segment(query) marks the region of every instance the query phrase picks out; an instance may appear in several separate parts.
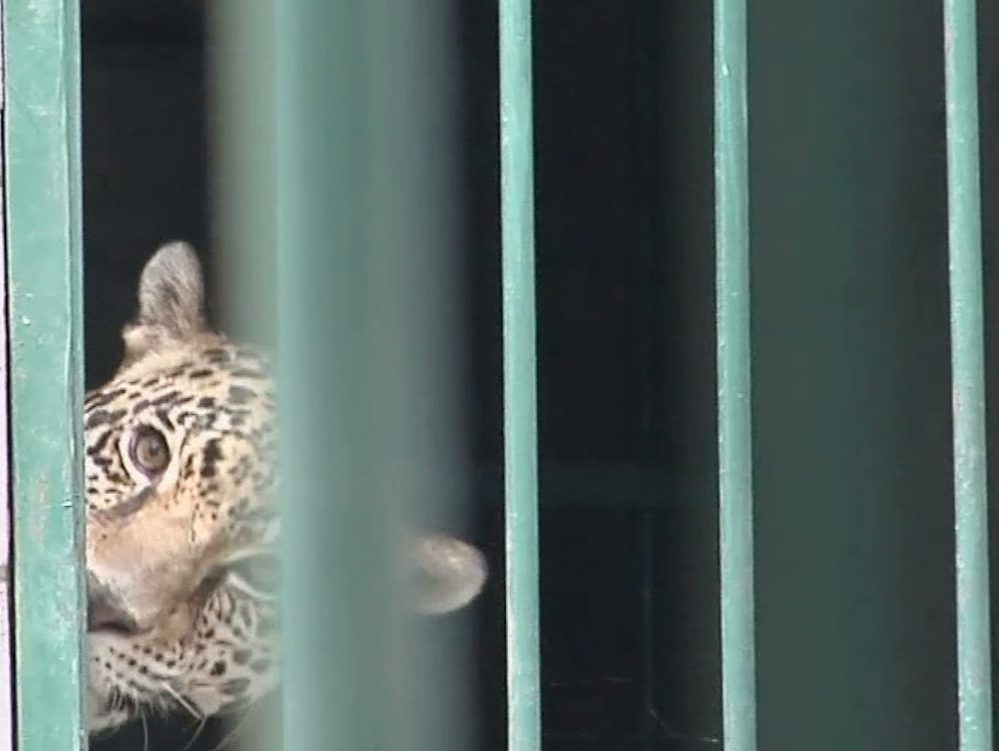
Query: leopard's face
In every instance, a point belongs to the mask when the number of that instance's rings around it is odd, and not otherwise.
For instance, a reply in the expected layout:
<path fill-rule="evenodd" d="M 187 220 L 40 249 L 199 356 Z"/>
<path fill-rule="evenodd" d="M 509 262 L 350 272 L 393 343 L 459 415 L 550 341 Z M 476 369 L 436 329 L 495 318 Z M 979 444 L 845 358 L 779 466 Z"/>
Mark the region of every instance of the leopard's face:
<path fill-rule="evenodd" d="M 177 243 L 162 247 L 147 264 L 140 283 L 138 318 L 125 329 L 126 358 L 112 381 L 88 394 L 85 401 L 88 615 L 88 722 L 91 732 L 111 728 L 152 711 L 183 710 L 202 718 L 253 702 L 273 690 L 278 682 L 276 646 L 275 558 L 280 526 L 273 482 L 275 395 L 264 357 L 253 349 L 229 341 L 203 326 L 203 278 L 191 248 Z M 419 610 L 444 613 L 463 606 L 479 592 L 485 579 L 484 559 L 473 547 L 444 535 L 417 536 L 408 560 L 424 584 Z"/>

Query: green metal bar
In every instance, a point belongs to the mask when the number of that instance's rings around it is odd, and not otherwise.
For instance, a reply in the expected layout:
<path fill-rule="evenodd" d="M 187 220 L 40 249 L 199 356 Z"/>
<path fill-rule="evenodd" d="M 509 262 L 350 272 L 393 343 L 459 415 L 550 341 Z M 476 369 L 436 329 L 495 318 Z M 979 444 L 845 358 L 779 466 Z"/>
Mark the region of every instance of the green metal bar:
<path fill-rule="evenodd" d="M 211 28 L 210 62 L 211 126 L 213 247 L 220 264 L 216 287 L 221 295 L 224 330 L 232 336 L 270 343 L 274 340 L 275 164 L 274 48 L 276 0 L 221 0 L 205 5 Z"/>
<path fill-rule="evenodd" d="M 367 149 L 370 125 L 365 85 L 371 30 L 364 3 L 291 0 L 277 4 L 276 48 L 277 158 L 277 300 L 278 380 L 281 402 L 279 488 L 283 517 L 283 747 L 291 751 L 326 748 L 359 749 L 386 748 L 391 731 L 389 693 L 387 616 L 386 546 L 381 538 L 383 505 L 375 495 L 371 445 L 370 300 L 368 281 Z"/>
<path fill-rule="evenodd" d="M 464 456 L 455 358 L 446 356 L 460 339 L 456 288 L 458 171 L 450 154 L 456 122 L 451 97 L 459 68 L 453 64 L 452 6 L 444 0 L 405 0 L 384 4 L 290 0 L 277 4 L 276 49 L 277 301 L 278 376 L 281 402 L 280 494 L 284 516 L 284 749 L 404 749 L 444 751 L 464 746 L 473 726 L 460 708 L 469 697 L 460 682 L 466 662 L 450 628 L 444 669 L 436 658 L 440 644 L 400 613 L 409 602 L 393 596 L 411 579 L 410 557 L 400 551 L 394 525 L 440 519 L 454 480 L 463 485 Z"/>
<path fill-rule="evenodd" d="M 275 345 L 275 212 L 275 63 L 274 56 L 276 0 L 218 0 L 205 5 L 211 43 L 208 48 L 210 119 L 210 174 L 212 178 L 212 241 L 216 298 L 221 303 L 213 309 L 221 328 L 236 339 L 260 343 L 272 351 Z M 282 730 L 280 701 L 263 703 L 241 721 L 239 751 L 278 751 L 281 747 Z"/>
<path fill-rule="evenodd" d="M 538 751 L 541 747 L 538 564 L 538 484 L 534 246 L 531 0 L 499 0 L 502 260 L 503 290 L 506 567 L 508 706 L 508 748 L 512 751 Z"/>
<path fill-rule="evenodd" d="M 976 12 L 974 0 L 944 0 L 944 26 L 949 219 L 949 256 L 951 315 L 953 437 L 955 498 L 958 683 L 959 695 L 959 738 L 961 751 L 987 751 L 992 748 L 991 663 L 990 648 L 987 487 L 985 415 L 984 343 L 977 79 Z"/>
<path fill-rule="evenodd" d="M 367 135 L 369 208 L 372 216 L 368 250 L 371 388 L 375 407 L 369 415 L 378 470 L 374 497 L 385 500 L 402 523 L 414 529 L 467 529 L 459 515 L 467 504 L 465 418 L 461 394 L 465 389 L 462 364 L 464 242 L 458 230 L 462 204 L 460 142 L 460 20 L 452 0 L 395 0 L 367 5 L 372 33 L 366 74 L 370 124 Z M 417 628 L 404 616 L 397 619 L 392 655 L 391 737 L 386 748 L 410 751 L 452 751 L 474 747 L 477 701 L 468 687 L 477 680 L 470 661 L 471 619 L 460 616 L 444 629 L 434 622 Z"/>
<path fill-rule="evenodd" d="M 15 620 L 15 687 L 19 751 L 69 751 L 87 747 L 82 725 L 83 626 L 84 600 L 81 568 L 83 532 L 82 476 L 78 452 L 81 441 L 82 392 L 79 107 L 79 38 L 78 3 L 72 0 L 40 0 L 30 3 L 4 3 L 3 25 L 6 50 L 5 109 L 7 236 L 11 370 L 10 375 L 13 495 L 13 569 Z"/>
<path fill-rule="evenodd" d="M 747 81 L 746 47 L 747 37 L 745 0 L 715 0 L 714 44 L 716 226 L 717 240 L 717 346 L 719 433 L 719 500 L 724 743 L 727 751 L 753 751 L 756 747 L 756 727 L 751 413 L 748 194 Z"/>

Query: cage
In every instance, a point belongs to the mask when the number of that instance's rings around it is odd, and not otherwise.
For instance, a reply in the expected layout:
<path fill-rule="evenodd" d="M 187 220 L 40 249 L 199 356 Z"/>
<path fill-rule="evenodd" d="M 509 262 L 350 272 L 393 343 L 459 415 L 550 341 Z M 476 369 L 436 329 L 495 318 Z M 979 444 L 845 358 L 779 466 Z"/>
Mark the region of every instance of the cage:
<path fill-rule="evenodd" d="M 441 505 L 413 513 L 444 518 L 485 550 L 492 576 L 471 610 L 418 628 L 428 692 L 386 729 L 370 702 L 385 686 L 362 671 L 389 635 L 366 628 L 380 609 L 349 574 L 307 583 L 330 589 L 296 617 L 304 633 L 351 591 L 359 599 L 340 636 L 358 649 L 325 656 L 344 676 L 311 675 L 307 655 L 292 656 L 294 745 L 325 747 L 334 719 L 346 745 L 388 744 L 392 730 L 414 745 L 553 750 L 756 748 L 991 749 L 989 625 L 985 450 L 997 289 L 992 201 L 996 188 L 996 10 L 969 2 L 669 2 L 345 3 L 42 0 L 3 7 L 8 430 L 13 570 L 10 614 L 7 748 L 81 749 L 83 600 L 79 418 L 82 387 L 107 380 L 120 356 L 120 327 L 132 314 L 135 281 L 155 245 L 180 236 L 199 246 L 209 278 L 211 316 L 231 329 L 293 340 L 291 361 L 311 364 L 297 396 L 331 388 L 344 409 L 377 409 L 379 431 L 360 439 L 337 424 L 309 423 L 310 401 L 290 400 L 312 443 L 340 442 L 366 492 L 390 495 L 404 487 Z M 91 742 L 95 748 L 211 749 L 267 736 L 270 718 L 255 731 L 173 715 Z M 361 564 L 371 517 L 338 506 L 339 547 L 321 560 Z M 510 456 L 518 456 L 527 548 L 508 526 Z M 525 609 L 507 607 L 506 571 L 520 553 Z M 504 353 L 520 352 L 524 392 L 504 394 Z M 537 304 L 524 305 L 511 271 L 528 269 L 533 254 Z M 334 486 L 346 460 L 302 451 Z M 532 469 L 532 344 L 537 354 L 537 474 Z M 507 618 L 528 640 L 508 665 Z M 389 477 L 376 469 L 417 456 L 419 466 Z M 522 250 L 520 267 L 503 269 L 504 245 Z M 534 482 L 538 490 L 538 549 L 531 545 Z M 519 351 L 505 315 L 524 315 Z M 727 257 L 743 275 L 715 277 Z M 454 399 L 421 402 L 434 385 Z M 294 527 L 308 541 L 320 528 Z"/>

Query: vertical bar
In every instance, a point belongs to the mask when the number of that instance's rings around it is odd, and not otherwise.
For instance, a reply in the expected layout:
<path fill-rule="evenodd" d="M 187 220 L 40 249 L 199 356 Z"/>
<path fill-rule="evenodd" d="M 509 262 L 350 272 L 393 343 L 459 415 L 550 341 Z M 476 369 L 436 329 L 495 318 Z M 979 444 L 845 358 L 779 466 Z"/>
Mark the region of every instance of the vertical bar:
<path fill-rule="evenodd" d="M 756 747 L 756 726 L 751 419 L 747 121 L 746 0 L 715 0 L 714 43 L 716 225 L 717 261 L 717 333 L 719 436 L 719 501 L 724 743 L 727 751 L 753 751 Z"/>
<path fill-rule="evenodd" d="M 12 691 L 13 683 L 13 635 L 14 615 L 12 607 L 11 556 L 12 541 L 11 508 L 8 496 L 0 507 L 0 608 L 0 751 L 14 751 L 15 745 L 13 716 L 14 708 Z M 7 345 L 0 348 L 0 375 L 3 385 L 3 392 L 0 401 L 0 426 L 9 427 L 10 371 Z M 10 489 L 10 439 L 9 430 L 5 429 L 0 434 L 0 488 Z M 8 296 L 5 215 L 0 211 L 0 241 L 3 245 L 0 251 L 0 292 L 4 297 Z M 0 318 L 0 341 L 7 343 L 9 334 L 8 318 L 5 313 Z M 0 32 L 0 60 L 4 59 L 3 48 L 3 36 Z M 6 171 L 6 166 L 0 162 L 0 176 Z M 0 80 L 0 102 L 4 83 Z M 4 76 L 0 65 L 0 79 Z"/>
<path fill-rule="evenodd" d="M 538 564 L 538 504 L 536 410 L 536 339 L 535 320 L 531 0 L 499 0 L 502 261 L 503 291 L 506 572 L 508 702 L 508 746 L 511 751 L 537 751 L 541 748 Z"/>
<path fill-rule="evenodd" d="M 410 529 L 462 529 L 459 510 L 472 498 L 468 485 L 464 405 L 467 386 L 463 376 L 463 249 L 458 230 L 463 197 L 460 152 L 460 51 L 459 0 L 394 0 L 368 5 L 367 94 L 368 98 L 367 169 L 370 221 L 368 237 L 369 350 L 374 408 L 370 414 L 373 460 L 377 467 L 373 496 L 389 504 L 388 513 Z M 473 747 L 476 710 L 471 669 L 471 621 L 464 617 L 442 629 L 439 624 L 414 629 L 411 619 L 397 617 L 391 654 L 385 658 L 393 664 L 392 723 L 394 732 L 387 747 L 409 751 L 454 751 Z"/>
<path fill-rule="evenodd" d="M 280 480 L 285 541 L 284 590 L 284 747 L 290 751 L 313 748 L 400 748 L 444 750 L 461 747 L 471 733 L 467 716 L 450 717 L 448 707 L 468 705 L 454 646 L 411 630 L 393 596 L 415 573 L 392 528 L 395 523 L 440 516 L 446 496 L 464 487 L 464 443 L 459 435 L 461 398 L 451 349 L 461 340 L 456 324 L 461 295 L 456 282 L 456 166 L 449 152 L 456 123 L 450 97 L 455 81 L 451 0 L 404 0 L 387 4 L 279 2 L 276 32 L 278 370 L 281 404 Z M 446 668 L 434 663 L 435 648 L 447 647 Z"/>
<path fill-rule="evenodd" d="M 11 576 L 12 522 L 12 508 L 9 502 L 10 475 L 10 431 L 6 429 L 0 435 L 0 486 L 8 491 L 7 501 L 0 506 L 0 600 L 0 719 L 0 751 L 14 751 L 16 741 L 15 736 L 13 690 L 13 629 L 14 625 L 13 596 Z M 0 348 L 0 375 L 3 381 L 3 394 L 0 400 L 0 425 L 9 427 L 10 371 L 7 345 Z M 0 255 L 0 283 L 4 297 L 8 297 L 5 212 L 0 212 L 0 241 L 3 245 Z M 5 41 L 0 30 L 0 104 L 5 96 Z M 9 335 L 8 315 L 0 315 L 0 341 L 7 343 Z M 0 161 L 0 176 L 6 173 L 6 165 Z"/>
<path fill-rule="evenodd" d="M 281 404 L 278 493 L 283 500 L 283 747 L 289 750 L 387 748 L 389 682 L 383 657 L 388 648 L 385 593 L 391 589 L 382 569 L 386 564 L 381 505 L 374 496 L 371 439 L 370 310 L 365 160 L 370 127 L 365 79 L 368 44 L 366 6 L 362 3 L 289 0 L 277 4 L 277 282 L 278 382 Z"/>
<path fill-rule="evenodd" d="M 84 606 L 81 572 L 82 544 L 82 480 L 78 454 L 81 437 L 82 394 L 79 115 L 79 40 L 78 3 L 74 0 L 40 0 L 30 3 L 4 2 L 3 17 L 6 50 L 5 115 L 7 242 L 11 373 L 10 377 L 13 496 L 13 574 L 15 617 L 15 699 L 19 751 L 66 751 L 86 748 L 82 724 L 82 618 Z"/>
<path fill-rule="evenodd" d="M 231 335 L 270 344 L 274 341 L 275 189 L 275 111 L 274 100 L 275 68 L 274 57 L 276 0 L 222 0 L 206 4 L 211 34 L 210 61 L 212 189 L 213 245 L 222 266 L 217 276 L 225 331 Z"/>
<path fill-rule="evenodd" d="M 961 751 L 988 751 L 992 748 L 987 491 L 985 425 L 984 345 L 977 81 L 976 15 L 975 0 L 944 0 L 949 262 L 955 504 L 958 683 L 959 701 L 959 738 Z"/>
<path fill-rule="evenodd" d="M 218 0 L 205 5 L 209 30 L 208 63 L 210 106 L 211 210 L 216 289 L 221 304 L 214 307 L 223 331 L 237 339 L 259 343 L 272 352 L 275 344 L 275 179 L 275 28 L 276 0 Z M 282 735 L 280 702 L 267 702 L 240 720 L 240 751 L 280 751 Z"/>

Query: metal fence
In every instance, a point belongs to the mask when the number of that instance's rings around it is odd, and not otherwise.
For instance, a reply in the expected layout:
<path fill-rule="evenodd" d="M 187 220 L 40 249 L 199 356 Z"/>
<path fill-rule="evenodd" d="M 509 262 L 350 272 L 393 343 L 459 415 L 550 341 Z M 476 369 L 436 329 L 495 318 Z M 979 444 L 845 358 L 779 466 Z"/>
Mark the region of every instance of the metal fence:
<path fill-rule="evenodd" d="M 276 245 L 259 253 L 254 279 L 277 273 L 276 329 L 281 335 L 279 372 L 287 398 L 283 420 L 300 428 L 285 444 L 283 492 L 299 499 L 288 519 L 287 652 L 284 747 L 363 747 L 399 741 L 376 708 L 387 678 L 369 671 L 392 635 L 372 632 L 370 624 L 388 616 L 369 593 L 382 573 L 380 519 L 371 506 L 328 503 L 330 497 L 379 495 L 367 450 L 379 440 L 363 408 L 374 406 L 380 346 L 396 344 L 372 310 L 388 308 L 445 263 L 427 250 L 447 231 L 447 190 L 436 205 L 411 202 L 432 160 L 405 146 L 405 101 L 372 98 L 356 68 L 364 60 L 388 93 L 421 68 L 371 63 L 378 60 L 427 61 L 444 21 L 413 1 L 396 16 L 345 3 L 277 2 L 273 30 L 257 16 L 256 32 L 273 42 L 274 77 L 262 86 L 274 94 L 247 106 L 273 124 L 242 140 L 233 125 L 231 166 L 271 138 L 274 158 L 245 180 L 258 181 L 274 167 L 276 197 L 250 191 L 232 206 L 232 227 L 251 220 Z M 1 477 L 11 489 L 13 641 L 0 628 L 0 651 L 11 656 L 15 706 L 0 688 L 0 748 L 45 751 L 82 748 L 82 640 L 80 422 L 81 408 L 81 298 L 78 6 L 70 0 L 4 4 L 3 80 L 7 361 L 2 359 L 10 408 Z M 746 0 L 714 0 L 718 404 L 724 748 L 751 751 L 757 743 L 754 592 L 750 281 L 751 195 Z M 986 484 L 984 348 L 975 3 L 971 0 L 943 2 L 948 172 L 959 737 L 961 751 L 985 751 L 992 746 Z M 538 571 L 531 8 L 530 0 L 500 0 L 506 529 L 509 747 L 518 751 L 541 748 Z M 371 237 L 363 185 L 384 198 L 395 223 Z M 237 66 L 219 80 L 245 105 L 260 91 Z M 376 33 L 417 26 L 422 34 L 402 53 Z M 406 258 L 387 249 L 414 233 L 424 250 Z M 374 167 L 358 159 L 360 141 L 391 156 Z M 395 185 L 393 175 L 405 171 L 416 178 Z M 226 18 L 249 18 L 233 3 Z M 253 213 L 270 200 L 274 216 Z M 393 325 L 411 313 L 397 308 Z M 753 194 L 754 205 L 766 203 L 768 195 Z"/>

